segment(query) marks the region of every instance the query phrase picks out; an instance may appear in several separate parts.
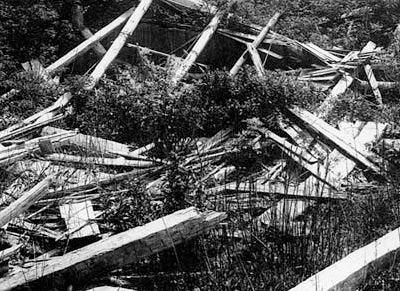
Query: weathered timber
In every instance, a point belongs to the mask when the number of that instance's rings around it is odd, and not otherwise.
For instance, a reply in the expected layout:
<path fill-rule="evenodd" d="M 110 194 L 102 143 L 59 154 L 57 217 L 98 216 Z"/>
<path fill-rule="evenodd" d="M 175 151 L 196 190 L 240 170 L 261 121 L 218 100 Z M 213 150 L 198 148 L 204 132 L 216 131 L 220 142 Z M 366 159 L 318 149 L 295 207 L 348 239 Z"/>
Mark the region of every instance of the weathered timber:
<path fill-rule="evenodd" d="M 259 77 L 263 77 L 265 76 L 265 72 L 263 64 L 260 56 L 258 53 L 257 48 L 256 50 L 252 44 L 247 44 L 247 49 L 255 67 Z"/>
<path fill-rule="evenodd" d="M 6 261 L 7 260 L 12 256 L 18 253 L 20 249 L 23 245 L 24 244 L 17 244 L 19 245 L 12 246 L 6 249 L 0 251 L 0 262 Z"/>
<path fill-rule="evenodd" d="M 400 249 L 400 230 L 399 228 L 392 231 L 375 241 L 351 253 L 337 262 L 314 275 L 309 278 L 290 290 L 291 291 L 307 291 L 311 290 L 318 291 L 330 291 L 337 290 L 346 291 L 357 290 L 360 285 L 364 282 L 367 276 L 375 272 L 381 271 L 398 263 L 399 259 L 398 253 Z"/>
<path fill-rule="evenodd" d="M 107 36 L 124 23 L 126 22 L 133 12 L 134 8 L 127 11 L 113 21 L 109 24 L 97 32 L 90 38 L 83 42 L 75 48 L 68 52 L 68 53 L 46 68 L 47 74 L 53 74 L 62 68 L 70 64 L 77 58 L 82 55 L 95 45 L 101 40 Z"/>
<path fill-rule="evenodd" d="M 25 193 L 18 199 L 12 203 L 10 205 L 0 212 L 0 227 L 2 227 L 12 220 L 17 217 L 24 212 L 34 203 L 42 198 L 46 193 L 49 187 L 52 182 L 52 177 L 47 177 L 36 185 L 30 190 Z"/>
<path fill-rule="evenodd" d="M 74 278 L 74 282 L 78 282 L 99 274 L 108 271 L 127 265 L 151 255 L 175 246 L 178 244 L 202 234 L 213 228 L 226 218 L 226 214 L 209 211 L 204 213 L 198 211 L 194 206 L 186 209 L 178 211 L 142 226 L 131 229 L 104 239 L 56 258 L 36 264 L 29 268 L 0 279 L 0 291 L 12 290 L 17 287 L 35 283 L 39 286 L 44 286 L 53 280 L 55 276 L 66 279 Z"/>
<path fill-rule="evenodd" d="M 134 291 L 136 290 L 130 289 L 119 287 L 103 286 L 98 286 L 100 287 L 96 287 L 85 290 L 88 291 Z"/>
<path fill-rule="evenodd" d="M 73 145 L 89 150 L 98 152 L 102 154 L 112 154 L 121 156 L 132 159 L 144 160 L 148 160 L 149 158 L 141 155 L 144 151 L 151 149 L 151 145 L 136 150 L 132 150 L 130 146 L 120 143 L 96 137 L 88 135 L 80 134 L 76 134 L 68 139 L 68 142 Z M 45 136 L 58 133 L 64 133 L 69 131 L 55 127 L 47 126 L 42 129 L 41 135 Z"/>
<path fill-rule="evenodd" d="M 11 164 L 26 157 L 31 153 L 37 152 L 41 150 L 41 145 L 44 143 L 49 143 L 53 149 L 58 148 L 63 145 L 67 143 L 69 137 L 73 136 L 76 133 L 72 132 L 65 132 L 67 133 L 55 134 L 51 135 L 17 143 L 0 150 L 0 166 L 6 166 Z"/>
<path fill-rule="evenodd" d="M 381 90 L 387 90 L 394 89 L 399 87 L 399 83 L 397 82 L 381 81 L 377 81 L 376 83 L 378 88 Z M 363 89 L 368 88 L 371 86 L 369 82 L 367 81 L 360 80 L 356 80 L 355 85 L 356 86 Z"/>
<path fill-rule="evenodd" d="M 345 155 L 357 162 L 372 170 L 377 173 L 380 173 L 380 169 L 376 165 L 371 162 L 362 154 L 358 151 L 357 147 L 355 147 L 346 142 L 341 132 L 324 121 L 304 109 L 297 108 L 294 110 L 290 110 L 291 113 L 303 122 L 310 129 L 321 135 L 328 140 L 334 144 L 337 149 Z"/>
<path fill-rule="evenodd" d="M 141 1 L 127 21 L 127 22 L 116 39 L 114 41 L 109 49 L 102 59 L 91 74 L 89 78 L 89 82 L 85 85 L 85 89 L 90 90 L 94 88 L 100 79 L 111 64 L 115 59 L 124 45 L 128 38 L 134 32 L 138 25 L 140 21 L 150 6 L 153 0 L 141 0 Z"/>
<path fill-rule="evenodd" d="M 252 47 L 257 48 L 263 41 L 272 27 L 275 25 L 279 18 L 281 14 L 281 13 L 278 12 L 274 14 L 274 15 L 256 38 L 252 43 Z M 235 64 L 230 71 L 230 76 L 235 76 L 239 71 L 243 64 L 245 63 L 246 59 L 246 55 L 247 51 L 242 54 L 242 55 L 236 62 Z"/>
<path fill-rule="evenodd" d="M 196 61 L 198 57 L 204 49 L 214 34 L 224 14 L 224 11 L 218 11 L 212 19 L 208 25 L 204 30 L 194 46 L 190 52 L 183 61 L 181 65 L 180 65 L 171 79 L 172 84 L 176 85 L 182 80 Z"/>
<path fill-rule="evenodd" d="M 66 163 L 70 163 L 87 164 L 92 165 L 94 164 L 108 166 L 115 166 L 125 167 L 144 168 L 153 167 L 157 165 L 151 161 L 135 160 L 129 160 L 122 157 L 116 158 L 91 157 L 64 154 L 60 154 L 54 153 L 56 154 L 51 154 L 44 157 L 48 160 L 53 161 L 57 161 Z"/>

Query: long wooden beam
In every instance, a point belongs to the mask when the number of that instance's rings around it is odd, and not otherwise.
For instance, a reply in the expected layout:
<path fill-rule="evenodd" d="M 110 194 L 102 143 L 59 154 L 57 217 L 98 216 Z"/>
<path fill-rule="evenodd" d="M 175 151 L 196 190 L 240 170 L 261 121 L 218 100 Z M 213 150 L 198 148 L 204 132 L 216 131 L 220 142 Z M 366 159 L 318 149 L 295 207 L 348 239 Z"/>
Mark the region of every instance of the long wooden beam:
<path fill-rule="evenodd" d="M 52 181 L 52 177 L 47 177 L 36 185 L 30 190 L 25 193 L 18 199 L 12 203 L 10 205 L 0 212 L 0 227 L 2 227 L 12 220 L 17 217 L 25 211 L 34 203 L 43 197 L 46 192 Z"/>
<path fill-rule="evenodd" d="M 187 73 L 196 61 L 198 57 L 204 49 L 214 34 L 221 20 L 224 12 L 219 10 L 202 33 L 200 37 L 190 52 L 186 57 L 182 63 L 178 68 L 175 73 L 171 79 L 172 84 L 176 85 L 180 80 L 182 80 Z"/>
<path fill-rule="evenodd" d="M 135 262 L 151 255 L 175 246 L 178 244 L 200 235 L 213 228 L 226 218 L 226 214 L 211 211 L 203 213 L 193 207 L 178 211 L 149 223 L 112 236 L 66 254 L 63 256 L 38 263 L 25 270 L 23 269 L 18 272 L 0 279 L 0 291 L 6 291 L 29 284 L 44 287 L 56 277 L 61 279 L 63 278 L 70 282 L 70 278 L 74 278 L 74 282 L 78 282 L 107 271 L 113 270 Z"/>
<path fill-rule="evenodd" d="M 374 272 L 381 271 L 393 265 L 399 261 L 398 253 L 400 249 L 400 228 L 397 228 L 379 239 L 351 253 L 342 259 L 307 279 L 288 291 L 307 291 L 311 290 L 316 291 L 351 290 L 355 290 L 362 284 L 369 274 Z"/>
<path fill-rule="evenodd" d="M 84 89 L 90 90 L 94 88 L 97 83 L 111 64 L 115 59 L 126 42 L 129 36 L 130 37 L 137 27 L 140 21 L 150 6 L 153 0 L 141 0 L 140 4 L 136 8 L 132 15 L 130 17 L 118 36 L 102 59 L 91 74 L 87 83 Z"/>

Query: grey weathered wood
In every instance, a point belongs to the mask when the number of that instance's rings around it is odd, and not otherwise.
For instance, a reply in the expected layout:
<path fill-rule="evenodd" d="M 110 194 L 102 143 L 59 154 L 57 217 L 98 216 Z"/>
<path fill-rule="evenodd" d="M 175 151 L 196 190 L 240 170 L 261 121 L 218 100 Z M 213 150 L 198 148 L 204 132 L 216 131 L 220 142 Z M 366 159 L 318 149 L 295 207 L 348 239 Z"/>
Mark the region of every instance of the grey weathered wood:
<path fill-rule="evenodd" d="M 52 181 L 52 177 L 47 177 L 36 185 L 30 190 L 25 193 L 18 199 L 12 203 L 10 205 L 0 212 L 0 227 L 2 227 L 12 220 L 17 217 L 24 212 L 34 203 L 43 197 L 46 193 Z"/>
<path fill-rule="evenodd" d="M 223 15 L 223 11 L 217 12 L 203 32 L 190 52 L 183 61 L 181 65 L 180 65 L 171 79 L 172 84 L 176 84 L 183 78 L 184 78 L 187 73 L 196 61 L 198 57 L 204 49 L 214 34 L 221 20 Z"/>
<path fill-rule="evenodd" d="M 291 112 L 305 123 L 308 127 L 324 137 L 334 144 L 339 151 L 353 160 L 376 172 L 376 173 L 380 173 L 380 169 L 376 165 L 371 162 L 361 153 L 356 148 L 344 140 L 346 139 L 340 131 L 330 125 L 309 112 L 303 109 L 298 108 L 295 110 L 291 110 Z"/>
<path fill-rule="evenodd" d="M 121 156 L 133 159 L 148 160 L 149 158 L 141 155 L 142 153 L 151 148 L 151 145 L 137 150 L 132 150 L 130 146 L 120 143 L 93 136 L 81 134 L 77 134 L 68 138 L 68 142 L 73 145 L 103 154 L 112 154 Z M 41 136 L 44 136 L 59 133 L 57 134 L 69 132 L 66 130 L 49 126 L 42 128 Z"/>
<path fill-rule="evenodd" d="M 113 21 L 109 24 L 97 32 L 90 38 L 86 40 L 79 45 L 75 48 L 68 52 L 68 53 L 46 68 L 47 73 L 51 75 L 71 63 L 77 58 L 86 52 L 95 45 L 101 40 L 107 36 L 124 23 L 130 17 L 134 10 L 133 8 L 127 11 Z"/>
<path fill-rule="evenodd" d="M 351 253 L 337 262 L 314 275 L 309 278 L 290 290 L 291 291 L 332 291 L 336 290 L 345 291 L 349 291 L 356 290 L 363 283 L 367 276 L 375 272 L 382 271 L 399 262 L 398 253 L 400 249 L 400 230 L 399 228 L 392 231 L 375 241 Z"/>
<path fill-rule="evenodd" d="M 255 67 L 259 77 L 263 77 L 265 76 L 265 72 L 261 58 L 257 51 L 252 44 L 247 44 L 247 49 L 250 55 Z"/>
<path fill-rule="evenodd" d="M 251 45 L 255 48 L 257 48 L 263 41 L 272 27 L 275 25 L 279 18 L 281 14 L 281 13 L 278 12 L 274 14 L 274 15 L 256 38 L 252 43 Z M 230 76 L 235 76 L 239 71 L 243 64 L 245 63 L 246 59 L 246 55 L 247 51 L 242 54 L 242 55 L 236 62 L 235 64 L 230 71 Z"/>
<path fill-rule="evenodd" d="M 130 37 L 137 27 L 140 21 L 150 6 L 153 0 L 141 0 L 141 1 L 127 21 L 127 22 L 116 39 L 114 41 L 109 49 L 102 59 L 91 74 L 88 82 L 85 86 L 85 89 L 90 90 L 94 88 L 97 83 L 111 64 L 115 59 L 126 42 L 129 36 Z"/>
<path fill-rule="evenodd" d="M 72 163 L 87 164 L 92 165 L 94 164 L 108 166 L 115 166 L 125 167 L 144 168 L 153 167 L 157 165 L 151 161 L 135 160 L 129 160 L 122 157 L 116 158 L 92 157 L 72 155 L 54 153 L 56 154 L 51 154 L 46 156 L 46 160 L 62 162 L 67 163 Z"/>
<path fill-rule="evenodd" d="M 49 281 L 53 280 L 55 275 L 59 278 L 74 278 L 74 282 L 85 280 L 93 276 L 97 276 L 100 272 L 104 272 L 119 268 L 171 247 L 202 234 L 213 228 L 226 218 L 226 214 L 211 211 L 203 213 L 193 207 L 178 211 L 149 223 L 112 236 L 99 241 L 56 258 L 36 264 L 29 268 L 10 275 L 0 279 L 0 291 L 12 290 L 14 288 L 35 282 L 39 285 Z"/>

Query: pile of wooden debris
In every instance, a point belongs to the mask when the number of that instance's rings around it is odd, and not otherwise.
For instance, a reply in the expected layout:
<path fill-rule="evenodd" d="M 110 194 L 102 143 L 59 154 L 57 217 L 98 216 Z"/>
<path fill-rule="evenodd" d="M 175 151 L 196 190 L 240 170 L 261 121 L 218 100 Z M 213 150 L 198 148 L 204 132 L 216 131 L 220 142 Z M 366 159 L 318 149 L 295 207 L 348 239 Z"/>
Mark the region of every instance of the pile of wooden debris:
<path fill-rule="evenodd" d="M 50 107 L 0 132 L 0 166 L 14 179 L 0 197 L 0 223 L 4 248 L 0 253 L 3 275 L 0 279 L 0 290 L 8 290 L 28 284 L 36 287 L 57 277 L 74 282 L 83 281 L 101 272 L 117 269 L 204 233 L 217 226 L 227 217 L 225 211 L 261 209 L 263 213 L 249 220 L 249 227 L 279 227 L 285 221 L 290 220 L 292 227 L 315 201 L 348 199 L 346 189 L 349 185 L 370 183 L 371 178 L 386 186 L 385 165 L 377 154 L 381 143 L 399 151 L 399 140 L 391 140 L 388 124 L 341 121 L 336 128 L 323 120 L 331 111 L 333 102 L 355 82 L 360 87 L 370 87 L 379 107 L 383 104 L 380 88 L 393 88 L 395 84 L 377 80 L 373 74 L 374 61 L 383 50 L 370 42 L 361 51 L 343 52 L 324 50 L 310 43 L 305 44 L 290 40 L 270 30 L 281 15 L 277 12 L 265 28 L 252 27 L 260 32 L 256 37 L 225 30 L 219 32 L 246 44 L 247 49 L 231 70 L 231 75 L 235 75 L 247 59 L 248 53 L 260 77 L 266 74 L 259 52 L 280 59 L 278 54 L 259 46 L 264 42 L 292 46 L 292 51 L 305 51 L 315 59 L 315 69 L 304 69 L 298 81 L 314 82 L 330 93 L 315 114 L 300 108 L 285 108 L 285 118 L 281 120 L 279 134 L 270 131 L 258 120 L 248 120 L 246 130 L 245 147 L 261 152 L 266 150 L 270 141 L 279 147 L 282 156 L 256 173 L 233 175 L 238 169 L 225 158 L 243 149 L 233 146 L 238 138 L 231 128 L 220 131 L 216 136 L 191 141 L 191 151 L 177 167 L 196 172 L 199 184 L 207 195 L 206 204 L 210 210 L 200 211 L 192 207 L 176 212 L 144 225 L 117 234 L 101 233 L 99 225 L 106 210 L 97 202 L 101 195 L 117 195 L 127 189 L 105 192 L 101 190 L 125 180 L 137 179 L 147 184 L 146 191 L 156 205 L 162 202 L 161 196 L 169 163 L 146 155 L 155 145 L 134 149 L 127 145 L 50 126 L 49 124 L 65 117 L 67 113 L 65 108 L 73 96 L 68 92 Z M 44 81 L 56 83 L 55 73 L 91 48 L 99 48 L 99 41 L 126 22 L 124 27 L 108 51 L 99 52 L 104 56 L 92 73 L 85 89 L 92 90 L 133 32 L 152 1 L 142 0 L 136 9 L 131 9 L 93 35 L 86 33 L 87 40 L 45 69 L 36 62 L 27 63 L 24 67 L 38 73 Z M 218 27 L 223 14 L 214 8 L 206 10 L 216 13 L 210 23 L 201 34 L 190 52 L 177 63 L 170 83 L 177 84 L 185 77 Z M 100 239 L 95 242 L 65 253 L 56 244 L 88 237 Z M 172 4 L 190 8 L 199 8 L 196 1 L 174 0 Z M 47 243 L 39 248 L 31 244 L 31 237 L 44 237 Z M 32 256 L 24 257 L 18 253 L 25 244 L 34 249 Z M 338 282 L 343 282 L 365 267 L 361 265 L 350 274 L 339 274 Z M 387 258 L 387 253 L 400 247 L 399 242 L 379 255 L 374 259 Z M 291 173 L 294 169 L 287 164 L 295 162 L 300 170 L 300 175 Z M 300 287 L 294 290 L 330 290 L 308 285 L 306 289 Z M 360 69 L 364 69 L 367 80 L 361 80 L 357 75 Z M 12 91 L 0 97 L 7 98 L 16 92 Z M 378 144 L 378 150 L 374 151 L 370 144 Z M 245 233 L 233 233 L 239 238 Z M 289 232 L 296 235 L 294 226 Z M 350 284 L 360 283 L 359 278 Z"/>

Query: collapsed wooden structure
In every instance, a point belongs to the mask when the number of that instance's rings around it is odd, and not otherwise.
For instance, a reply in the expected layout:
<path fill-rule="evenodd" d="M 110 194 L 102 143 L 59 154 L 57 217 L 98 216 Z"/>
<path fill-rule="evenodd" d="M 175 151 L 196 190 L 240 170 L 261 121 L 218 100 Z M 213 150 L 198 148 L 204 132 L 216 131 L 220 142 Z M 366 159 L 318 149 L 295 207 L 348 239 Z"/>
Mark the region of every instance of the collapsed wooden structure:
<path fill-rule="evenodd" d="M 383 104 L 380 88 L 395 86 L 389 82 L 377 81 L 370 63 L 382 50 L 370 42 L 361 50 L 344 54 L 320 48 L 311 43 L 306 44 L 287 39 L 270 30 L 281 16 L 277 12 L 265 27 L 251 26 L 259 35 L 249 35 L 218 28 L 224 13 L 199 1 L 187 0 L 166 0 L 176 5 L 208 11 L 215 15 L 200 35 L 189 53 L 180 59 L 170 82 L 176 85 L 185 78 L 214 33 L 218 32 L 246 45 L 247 49 L 230 70 L 230 75 L 235 75 L 247 60 L 251 60 L 260 76 L 267 74 L 260 53 L 280 58 L 276 52 L 259 47 L 261 43 L 286 42 L 319 61 L 314 69 L 304 69 L 298 81 L 311 82 L 330 93 L 315 114 L 300 108 L 287 108 L 287 119 L 280 124 L 284 137 L 265 128 L 257 120 L 249 121 L 248 128 L 256 138 L 248 139 L 248 147 L 262 149 L 264 140 L 271 141 L 279 147 L 284 157 L 261 173 L 253 174 L 238 181 L 225 182 L 237 169 L 223 161 L 224 157 L 235 152 L 229 145 L 236 138 L 231 129 L 223 130 L 212 138 L 200 140 L 193 150 L 179 166 L 202 172 L 201 182 L 213 181 L 214 186 L 204 189 L 212 211 L 201 212 L 193 208 L 178 211 L 155 221 L 103 239 L 60 256 L 52 256 L 51 250 L 28 262 L 28 268 L 15 266 L 13 271 L 0 279 L 0 290 L 9 290 L 27 284 L 41 284 L 55 276 L 78 279 L 85 279 L 101 271 L 119 268 L 204 233 L 217 226 L 227 215 L 223 211 L 239 209 L 263 209 L 262 214 L 254 218 L 252 223 L 260 227 L 278 227 L 284 220 L 296 221 L 317 200 L 348 200 L 345 190 L 357 167 L 385 179 L 385 169 L 378 162 L 370 144 L 378 142 L 399 151 L 398 140 L 381 139 L 388 125 L 371 122 L 340 122 L 337 128 L 326 122 L 335 102 L 351 85 L 370 86 L 378 106 Z M 141 179 L 153 176 L 146 189 L 156 204 L 165 178 L 164 170 L 167 165 L 166 161 L 149 158 L 146 154 L 154 145 L 133 150 L 127 145 L 49 126 L 53 122 L 66 117 L 63 109 L 73 97 L 71 93 L 66 93 L 50 107 L 0 132 L 0 165 L 18 174 L 19 178 L 11 184 L 1 197 L 0 225 L 11 235 L 17 235 L 8 229 L 22 229 L 31 235 L 38 235 L 56 241 L 101 235 L 96 222 L 103 212 L 93 208 L 94 201 L 103 194 L 95 191 L 100 187 L 135 177 Z M 33 62 L 24 67 L 40 74 L 45 82 L 57 82 L 53 78 L 58 71 L 92 48 L 98 47 L 101 40 L 121 26 L 122 30 L 106 52 L 100 49 L 101 60 L 91 74 L 85 89 L 92 90 L 119 53 L 151 4 L 152 0 L 142 0 L 138 6 L 127 11 L 108 25 L 92 35 L 85 33 L 86 40 L 47 68 L 40 68 Z M 378 253 L 373 257 L 375 242 L 367 246 L 297 286 L 291 290 L 347 290 L 361 282 L 359 274 L 367 272 L 368 266 L 386 261 L 391 253 L 399 249 L 397 230 L 378 240 Z M 56 200 L 58 216 L 65 225 L 51 223 L 37 224 L 35 219 L 54 206 Z M 297 164 L 303 171 L 305 179 L 287 182 L 282 176 L 290 168 L 286 165 L 289 161 Z M 21 248 L 21 243 L 11 243 L 10 247 L 0 252 L 0 262 L 5 262 Z M 368 80 L 364 81 L 354 77 L 354 71 L 361 66 L 364 70 Z M 104 167 L 119 167 L 130 170 L 112 174 L 103 171 Z M 22 180 L 27 179 L 27 168 L 32 181 L 43 180 L 30 189 Z M 357 260 L 354 269 L 343 271 L 342 263 Z M 42 136 L 30 139 L 22 139 L 38 129 Z M 328 278 L 333 270 L 338 274 L 334 281 Z M 77 156 L 75 148 L 85 153 Z M 385 244 L 381 250 L 381 240 Z"/>

